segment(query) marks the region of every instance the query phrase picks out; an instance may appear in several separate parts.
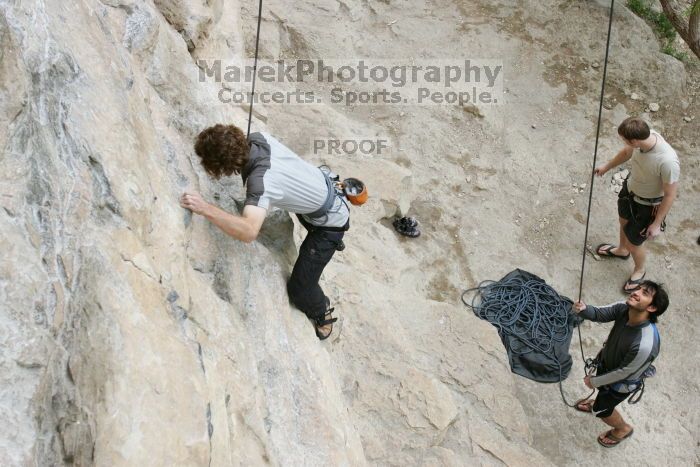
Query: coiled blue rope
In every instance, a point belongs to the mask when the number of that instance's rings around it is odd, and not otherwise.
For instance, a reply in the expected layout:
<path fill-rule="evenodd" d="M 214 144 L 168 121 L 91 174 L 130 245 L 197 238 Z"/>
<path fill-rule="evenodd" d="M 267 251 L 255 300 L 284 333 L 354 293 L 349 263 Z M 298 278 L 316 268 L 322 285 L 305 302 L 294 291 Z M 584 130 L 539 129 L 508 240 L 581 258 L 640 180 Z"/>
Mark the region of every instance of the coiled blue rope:
<path fill-rule="evenodd" d="M 464 291 L 461 297 L 463 303 L 471 309 L 480 318 L 488 321 L 498 329 L 499 335 L 516 337 L 510 341 L 512 352 L 517 355 L 525 355 L 534 351 L 546 356 L 557 365 L 559 373 L 559 387 L 563 402 L 570 407 L 576 407 L 567 401 L 562 384 L 564 378 L 561 363 L 556 354 L 556 344 L 568 341 L 571 316 L 571 301 L 563 297 L 543 281 L 514 276 L 497 282 L 488 280 L 481 283 L 476 287 Z M 579 328 L 579 340 L 582 358 L 586 364 L 586 375 L 592 370 L 584 355 Z M 473 292 L 471 300 L 467 301 L 466 296 Z M 585 399 L 591 396 L 592 392 Z"/>
<path fill-rule="evenodd" d="M 477 316 L 492 323 L 498 329 L 499 333 L 517 337 L 517 341 L 523 343 L 522 348 L 512 350 L 520 356 L 533 350 L 550 356 L 556 343 L 566 341 L 568 337 L 571 302 L 560 296 L 552 287 L 541 281 L 513 277 L 498 282 L 490 281 L 482 282 L 477 288 L 466 290 L 462 297 L 463 302 L 472 309 Z M 469 304 L 463 297 L 471 291 L 478 291 Z"/>

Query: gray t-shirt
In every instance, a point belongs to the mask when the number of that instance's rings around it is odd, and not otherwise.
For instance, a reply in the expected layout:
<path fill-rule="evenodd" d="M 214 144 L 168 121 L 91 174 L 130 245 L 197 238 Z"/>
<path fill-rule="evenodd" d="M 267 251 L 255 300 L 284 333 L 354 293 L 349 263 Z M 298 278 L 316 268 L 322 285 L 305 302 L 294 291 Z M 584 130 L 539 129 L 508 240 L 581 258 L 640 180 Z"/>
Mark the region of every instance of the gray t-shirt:
<path fill-rule="evenodd" d="M 310 218 L 303 215 L 312 213 L 323 207 L 328 195 L 328 189 L 325 178 L 320 169 L 305 161 L 269 134 L 265 133 L 252 133 L 249 138 L 250 148 L 250 158 L 242 173 L 243 180 L 246 185 L 246 196 L 245 205 L 254 205 L 268 210 L 274 207 L 302 215 L 307 222 L 315 226 L 336 227 L 344 227 L 349 219 L 349 210 L 342 197 L 336 196 L 333 205 L 327 214 L 320 218 Z"/>
<path fill-rule="evenodd" d="M 652 135 L 656 136 L 657 140 L 655 146 L 648 152 L 642 152 L 638 149 L 634 150 L 631 160 L 631 168 L 628 182 L 628 189 L 635 194 L 644 198 L 655 198 L 663 196 L 663 183 L 674 183 L 678 181 L 680 176 L 680 166 L 679 159 L 674 149 L 656 132 L 652 130 Z"/>

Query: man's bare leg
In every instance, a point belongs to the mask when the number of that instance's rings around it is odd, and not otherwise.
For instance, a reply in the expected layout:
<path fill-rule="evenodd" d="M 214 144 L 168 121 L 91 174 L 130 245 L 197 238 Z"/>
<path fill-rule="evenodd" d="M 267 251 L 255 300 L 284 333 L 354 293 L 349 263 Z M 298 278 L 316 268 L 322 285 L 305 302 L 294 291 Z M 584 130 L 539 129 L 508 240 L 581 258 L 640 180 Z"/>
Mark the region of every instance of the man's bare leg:
<path fill-rule="evenodd" d="M 628 241 L 627 246 L 632 256 L 634 263 L 634 270 L 630 278 L 633 280 L 638 280 L 643 276 L 645 272 L 646 250 L 645 245 L 636 246 L 632 245 Z"/>
<path fill-rule="evenodd" d="M 624 228 L 628 221 L 622 218 L 619 218 L 620 229 L 619 230 L 619 246 L 611 250 L 611 253 L 624 256 L 630 253 L 634 261 L 634 269 L 630 279 L 636 280 L 642 277 L 645 272 L 646 250 L 645 245 L 636 246 L 630 243 L 624 232 Z"/>
<path fill-rule="evenodd" d="M 622 218 L 619 218 L 619 242 L 618 247 L 612 249 L 611 253 L 618 255 L 623 256 L 630 254 L 628 247 L 628 243 L 626 235 L 624 232 L 624 228 L 628 221 Z"/>
<path fill-rule="evenodd" d="M 613 428 L 612 435 L 619 439 L 622 439 L 629 434 L 632 430 L 632 426 L 626 423 L 622 417 L 617 409 L 614 409 L 612 413 L 609 417 L 601 418 L 602 421 L 608 425 Z M 609 441 L 614 441 L 600 435 L 600 441 L 606 444 L 614 444 Z"/>

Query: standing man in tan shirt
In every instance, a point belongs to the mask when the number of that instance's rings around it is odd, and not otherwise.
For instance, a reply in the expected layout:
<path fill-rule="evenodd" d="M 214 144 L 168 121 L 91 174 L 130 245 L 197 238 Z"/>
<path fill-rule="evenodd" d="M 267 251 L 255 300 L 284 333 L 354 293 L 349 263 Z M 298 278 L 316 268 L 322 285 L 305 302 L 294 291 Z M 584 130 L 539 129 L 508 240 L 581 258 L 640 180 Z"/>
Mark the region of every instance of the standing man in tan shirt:
<path fill-rule="evenodd" d="M 597 253 L 602 256 L 626 259 L 631 255 L 634 262 L 634 270 L 622 289 L 628 293 L 637 289 L 645 276 L 646 249 L 643 244 L 645 240 L 658 236 L 665 227 L 664 220 L 675 200 L 680 172 L 679 159 L 674 149 L 655 131 L 651 131 L 647 123 L 640 118 L 631 117 L 624 120 L 618 127 L 618 134 L 625 145 L 612 160 L 596 168 L 596 174 L 601 176 L 611 169 L 627 161 L 631 161 L 630 175 L 624 184 L 618 199 L 618 209 L 620 228 L 620 244 L 616 245 L 603 243 L 597 247 Z"/>

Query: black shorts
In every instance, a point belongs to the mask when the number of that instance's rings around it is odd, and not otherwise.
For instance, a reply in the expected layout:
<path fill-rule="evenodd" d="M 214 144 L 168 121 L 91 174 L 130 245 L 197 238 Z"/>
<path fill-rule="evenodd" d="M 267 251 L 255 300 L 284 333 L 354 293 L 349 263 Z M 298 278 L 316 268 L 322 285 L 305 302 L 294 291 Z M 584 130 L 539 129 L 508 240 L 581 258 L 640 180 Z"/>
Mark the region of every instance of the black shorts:
<path fill-rule="evenodd" d="M 606 386 L 604 386 L 599 388 L 598 394 L 592 407 L 593 413 L 597 416 L 595 417 L 604 418 L 609 417 L 613 412 L 614 408 L 629 397 L 630 393 L 623 393 L 615 391 Z"/>
<path fill-rule="evenodd" d="M 628 221 L 623 229 L 626 237 L 634 246 L 641 246 L 646 239 L 646 229 L 655 220 L 655 206 L 651 206 L 638 203 L 630 196 L 626 181 L 618 197 L 618 216 Z"/>

